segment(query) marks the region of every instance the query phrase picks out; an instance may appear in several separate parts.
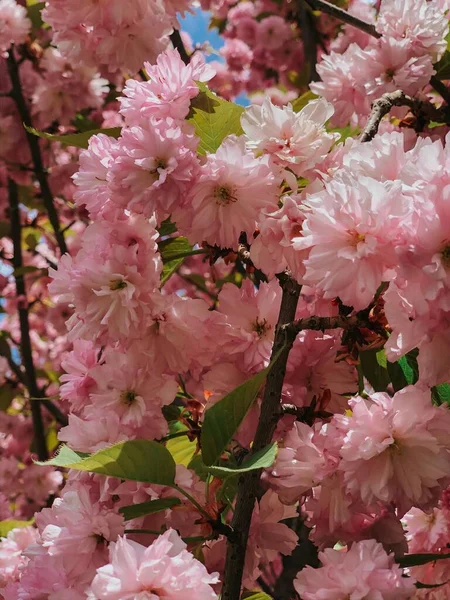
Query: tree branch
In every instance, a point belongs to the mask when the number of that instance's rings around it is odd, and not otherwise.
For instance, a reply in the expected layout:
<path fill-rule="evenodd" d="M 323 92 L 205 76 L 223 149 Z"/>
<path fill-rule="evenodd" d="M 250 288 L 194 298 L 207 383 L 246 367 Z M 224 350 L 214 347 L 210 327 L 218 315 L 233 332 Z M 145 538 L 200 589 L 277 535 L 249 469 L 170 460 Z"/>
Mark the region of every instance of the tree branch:
<path fill-rule="evenodd" d="M 27 130 L 26 133 L 27 138 L 34 167 L 34 172 L 39 184 L 44 204 L 52 227 L 54 231 L 57 243 L 62 255 L 68 251 L 63 232 L 61 230 L 59 217 L 55 207 L 52 193 L 49 185 L 46 171 L 44 167 L 43 161 L 38 138 Z M 32 121 L 29 109 L 23 93 L 18 66 L 14 56 L 14 47 L 12 47 L 8 53 L 7 62 L 8 70 L 12 86 L 11 96 L 15 102 L 21 119 L 24 125 L 28 127 L 33 127 Z"/>
<path fill-rule="evenodd" d="M 309 70 L 309 82 L 320 80 L 316 69 L 317 61 L 317 51 L 318 35 L 313 15 L 310 9 L 310 5 L 306 4 L 305 0 L 298 0 L 298 17 L 300 28 L 302 33 L 305 56 Z"/>
<path fill-rule="evenodd" d="M 286 366 L 290 350 L 295 338 L 282 326 L 294 320 L 300 292 L 300 287 L 294 279 L 287 275 L 283 275 L 280 279 L 283 291 L 279 315 L 271 357 L 273 359 L 284 346 L 276 364 L 268 374 L 262 401 L 260 417 L 251 452 L 253 454 L 260 450 L 271 442 L 278 420 L 281 409 L 280 401 Z M 228 541 L 222 593 L 222 600 L 239 600 L 241 588 L 250 526 L 256 498 L 258 494 L 261 470 L 242 474 L 239 479 L 237 496 L 234 514 L 231 524 L 234 534 L 233 538 Z"/>
<path fill-rule="evenodd" d="M 190 61 L 190 56 L 187 52 L 180 34 L 180 32 L 178 29 L 174 29 L 174 30 L 170 36 L 171 41 L 175 49 L 177 49 L 183 62 L 188 65 Z"/>
<path fill-rule="evenodd" d="M 346 11 L 332 4 L 326 0 L 305 0 L 314 10 L 319 10 L 331 16 L 363 31 L 376 38 L 383 37 L 376 30 L 374 25 L 368 23 L 352 15 Z"/>
<path fill-rule="evenodd" d="M 41 396 L 37 383 L 36 374 L 33 360 L 30 333 L 28 307 L 26 303 L 26 288 L 23 274 L 15 276 L 21 337 L 20 344 L 22 359 L 26 374 L 29 392 L 31 396 L 37 398 Z M 8 185 L 11 227 L 11 235 L 14 249 L 13 264 L 15 270 L 20 269 L 22 265 L 21 227 L 19 201 L 17 184 L 9 178 Z M 30 400 L 30 404 L 38 459 L 44 462 L 48 457 L 44 426 L 41 411 L 41 402 L 37 400 Z"/>

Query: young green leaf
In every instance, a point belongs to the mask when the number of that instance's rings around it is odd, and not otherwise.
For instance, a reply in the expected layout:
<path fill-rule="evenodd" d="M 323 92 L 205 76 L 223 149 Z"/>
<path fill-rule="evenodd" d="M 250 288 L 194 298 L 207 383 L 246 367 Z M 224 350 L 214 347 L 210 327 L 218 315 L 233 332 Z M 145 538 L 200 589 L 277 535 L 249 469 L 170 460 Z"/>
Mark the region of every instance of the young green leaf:
<path fill-rule="evenodd" d="M 392 363 L 388 361 L 387 364 L 387 369 L 395 391 L 402 389 L 408 385 L 412 385 L 417 382 L 418 376 L 417 350 L 415 350 L 402 357 L 396 362 Z"/>
<path fill-rule="evenodd" d="M 446 404 L 450 406 L 450 383 L 443 383 L 438 385 L 431 388 L 432 394 L 432 398 L 435 404 L 439 405 Z"/>
<path fill-rule="evenodd" d="M 178 498 L 172 498 L 162 498 L 148 501 L 119 508 L 119 512 L 123 514 L 125 520 L 129 520 L 156 513 L 167 509 L 177 505 L 181 504 L 181 500 Z"/>
<path fill-rule="evenodd" d="M 87 148 L 89 140 L 92 135 L 101 133 L 115 138 L 119 138 L 121 133 L 121 128 L 119 127 L 92 130 L 78 133 L 60 135 L 50 134 L 45 132 L 41 132 L 32 127 L 28 127 L 24 125 L 25 129 L 30 133 L 39 137 L 53 141 L 57 141 L 62 143 L 65 145 L 83 148 Z"/>
<path fill-rule="evenodd" d="M 241 135 L 243 132 L 240 122 L 240 118 L 243 111 L 243 107 L 228 101 L 222 99 L 212 92 L 203 84 L 198 84 L 201 91 L 192 101 L 188 121 L 194 125 L 196 134 L 200 139 L 198 150 L 199 154 L 213 153 L 216 151 L 225 137 L 232 134 Z"/>
<path fill-rule="evenodd" d="M 386 366 L 386 358 L 383 351 L 378 351 L 374 349 L 371 349 L 360 352 L 360 363 L 364 377 L 368 380 L 376 392 L 380 392 L 385 391 L 390 382 L 390 378 Z"/>
<path fill-rule="evenodd" d="M 166 441 L 166 448 L 169 450 L 176 464 L 181 464 L 187 467 L 193 458 L 197 447 L 197 442 L 195 439 L 191 441 L 186 434 L 185 436 L 175 437 Z"/>
<path fill-rule="evenodd" d="M 34 521 L 34 518 L 29 521 L 15 520 L 8 520 L 0 521 L 0 538 L 7 536 L 9 532 L 13 530 L 13 529 L 26 527 L 32 525 Z"/>
<path fill-rule="evenodd" d="M 275 364 L 282 350 L 271 361 L 269 366 L 233 390 L 209 409 L 205 413 L 201 436 L 202 457 L 205 465 L 212 465 L 217 461 L 228 444 L 231 440 L 250 409 L 266 379 L 268 374 Z"/>
<path fill-rule="evenodd" d="M 175 463 L 169 451 L 162 444 L 148 440 L 130 440 L 102 449 L 91 455 L 81 454 L 70 450 L 67 446 L 63 446 L 60 452 L 50 460 L 39 464 L 63 467 L 81 471 L 92 472 L 123 479 L 162 485 L 173 485 L 175 476 Z"/>
<path fill-rule="evenodd" d="M 213 476 L 220 478 L 225 478 L 230 476 L 255 470 L 270 467 L 275 460 L 277 452 L 277 443 L 274 442 L 254 454 L 247 459 L 239 466 L 235 468 L 232 468 L 224 466 L 210 466 L 206 468 Z"/>
<path fill-rule="evenodd" d="M 318 96 L 312 92 L 308 91 L 304 93 L 299 97 L 292 102 L 292 107 L 295 112 L 298 112 L 304 108 L 310 101 L 318 98 Z"/>

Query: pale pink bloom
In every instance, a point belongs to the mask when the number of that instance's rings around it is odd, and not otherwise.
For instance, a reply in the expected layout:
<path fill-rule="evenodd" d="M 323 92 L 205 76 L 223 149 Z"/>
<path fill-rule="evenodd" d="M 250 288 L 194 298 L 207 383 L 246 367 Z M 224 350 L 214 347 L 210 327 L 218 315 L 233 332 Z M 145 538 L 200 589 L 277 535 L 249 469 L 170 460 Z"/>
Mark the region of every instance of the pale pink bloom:
<path fill-rule="evenodd" d="M 381 5 L 376 25 L 377 31 L 387 38 L 392 38 L 400 41 L 407 40 L 412 55 L 419 56 L 423 54 L 430 54 L 434 62 L 440 59 L 447 48 L 446 36 L 448 32 L 448 18 L 444 10 L 440 8 L 436 1 L 428 2 L 424 0 L 384 0 Z"/>
<path fill-rule="evenodd" d="M 15 0 L 0 0 L 0 51 L 7 51 L 11 44 L 19 44 L 24 42 L 31 29 L 31 21 L 27 16 L 27 12 L 26 8 L 17 3 Z"/>
<path fill-rule="evenodd" d="M 271 167 L 267 156 L 258 158 L 245 148 L 244 139 L 230 136 L 224 140 L 214 155 L 210 154 L 200 170 L 199 176 L 190 191 L 185 207 L 176 213 L 175 220 L 180 230 L 193 242 L 205 241 L 223 248 L 236 248 L 240 234 L 244 230 L 250 239 L 256 228 L 259 215 L 262 210 L 270 211 L 276 208 L 279 192 L 278 181 Z"/>
<path fill-rule="evenodd" d="M 108 170 L 112 161 L 112 152 L 117 144 L 115 139 L 104 134 L 90 136 L 88 149 L 81 152 L 79 159 L 80 164 L 78 172 L 73 177 L 74 182 L 77 187 L 74 197 L 75 203 L 79 206 L 85 206 L 92 218 L 96 218 L 108 202 L 110 197 L 110 193 L 107 182 L 107 176 Z"/>
<path fill-rule="evenodd" d="M 249 46 L 243 41 L 239 39 L 227 39 L 224 46 L 220 50 L 221 55 L 225 58 L 230 69 L 234 71 L 240 71 L 250 66 L 253 56 L 253 54 Z"/>
<path fill-rule="evenodd" d="M 96 416 L 114 411 L 119 417 L 121 423 L 135 427 L 145 427 L 146 438 L 160 438 L 167 432 L 167 423 L 161 411 L 162 406 L 170 404 L 176 396 L 178 384 L 174 378 L 158 374 L 141 353 L 133 352 L 133 347 L 125 354 L 119 351 L 108 352 L 104 357 L 104 362 L 92 370 L 92 375 L 97 384 L 97 389 L 90 397 L 92 404 L 86 408 L 85 413 L 88 418 L 95 420 Z M 149 432 L 154 432 L 152 437 Z"/>
<path fill-rule="evenodd" d="M 295 422 L 292 428 L 284 439 L 283 444 L 279 449 L 275 463 L 269 470 L 270 474 L 269 480 L 270 484 L 277 492 L 282 501 L 289 504 L 294 504 L 307 492 L 320 483 L 324 476 L 326 461 L 323 450 L 316 446 L 313 439 L 315 434 L 314 429 L 301 422 Z"/>
<path fill-rule="evenodd" d="M 378 46 L 370 50 L 365 50 L 367 59 L 364 65 L 367 81 L 364 88 L 370 97 L 377 98 L 387 92 L 392 92 L 399 89 L 410 95 L 415 95 L 426 85 L 434 72 L 432 57 L 427 54 L 420 56 L 412 55 L 408 40 L 397 41 L 388 37 L 387 41 L 381 40 Z"/>
<path fill-rule="evenodd" d="M 401 516 L 413 506 L 425 509 L 435 502 L 442 486 L 450 480 L 450 447 L 443 432 L 450 420 L 450 415 L 446 406 L 436 407 L 431 404 L 429 392 L 413 386 L 408 386 L 391 397 L 384 393 L 373 394 L 368 400 L 358 397 L 351 400 L 352 414 L 348 416 L 335 415 L 334 419 L 345 436 L 340 452 L 342 459 L 339 468 L 343 473 L 348 491 L 366 504 L 379 500 L 396 505 Z"/>
<path fill-rule="evenodd" d="M 247 145 L 252 149 L 268 153 L 276 163 L 284 167 L 288 167 L 299 176 L 303 175 L 313 168 L 318 163 L 325 158 L 333 143 L 339 138 L 339 134 L 327 134 L 325 124 L 333 114 L 333 106 L 323 99 L 315 100 L 308 103 L 300 112 L 296 113 L 290 105 L 283 107 L 276 106 L 267 98 L 261 106 L 253 105 L 245 111 L 241 117 L 241 123 L 247 138 Z"/>
<path fill-rule="evenodd" d="M 263 47 L 269 50 L 275 50 L 287 42 L 293 35 L 293 31 L 290 25 L 282 17 L 275 15 L 264 18 L 260 23 L 257 32 L 257 42 Z"/>
<path fill-rule="evenodd" d="M 292 387 L 291 402 L 298 406 L 309 406 L 315 397 L 317 403 L 317 407 L 328 412 L 342 412 L 348 407 L 346 396 L 357 392 L 357 372 L 354 366 L 350 365 L 344 361 L 336 362 L 336 356 L 341 346 L 340 335 L 333 332 L 325 334 L 312 331 L 302 331 L 297 337 L 290 353 L 286 371 L 285 384 L 288 388 Z"/>
<path fill-rule="evenodd" d="M 32 600 L 44 598 L 50 600 L 84 600 L 86 596 L 82 591 L 73 587 L 69 583 L 62 561 L 60 557 L 51 557 L 47 555 L 38 555 L 33 557 L 22 572 L 19 583 L 10 584 L 2 591 L 4 600 Z"/>
<path fill-rule="evenodd" d="M 273 342 L 275 326 L 277 322 L 279 306 L 281 299 L 281 289 L 277 280 L 273 280 L 269 283 L 261 283 L 258 290 L 250 279 L 245 279 L 240 289 L 233 284 L 227 283 L 223 286 L 219 295 L 218 312 L 226 317 L 226 326 L 223 331 L 222 343 L 225 351 L 232 356 L 238 355 L 247 369 L 258 370 L 268 365 Z"/>
<path fill-rule="evenodd" d="M 285 524 L 279 521 L 297 516 L 296 508 L 286 506 L 281 503 L 276 493 L 272 490 L 268 490 L 256 504 L 252 517 L 248 542 L 244 575 L 244 586 L 250 588 L 255 585 L 263 567 L 274 563 L 279 554 L 288 555 L 292 553 L 298 542 L 298 535 Z"/>
<path fill-rule="evenodd" d="M 146 126 L 150 118 L 165 119 L 169 117 L 175 119 L 183 119 L 188 115 L 191 99 L 198 95 L 199 91 L 196 81 L 206 82 L 214 76 L 214 70 L 210 65 L 206 64 L 201 53 L 194 54 L 189 64 L 185 65 L 181 59 L 177 50 L 167 50 L 159 55 L 154 66 L 147 61 L 144 66 L 150 81 L 142 82 L 129 78 L 123 91 L 124 96 L 119 99 L 121 105 L 120 112 L 129 126 Z"/>
<path fill-rule="evenodd" d="M 0 594 L 3 594 L 3 588 L 10 582 L 19 578 L 20 570 L 24 568 L 28 561 L 27 557 L 22 552 L 31 544 L 36 542 L 39 538 L 39 533 L 37 529 L 30 526 L 22 528 L 16 528 L 10 531 L 6 538 L 0 538 Z"/>
<path fill-rule="evenodd" d="M 115 412 L 104 412 L 96 414 L 92 420 L 85 418 L 80 418 L 72 412 L 69 416 L 69 423 L 59 431 L 58 436 L 59 440 L 67 442 L 70 447 L 78 451 L 91 453 L 116 443 L 126 440 L 130 437 L 121 423 L 119 417 Z"/>
<path fill-rule="evenodd" d="M 70 490 L 65 492 L 62 497 L 55 500 L 51 508 L 46 508 L 36 515 L 36 520 L 41 536 L 41 544 L 49 556 L 61 557 L 66 574 L 71 581 L 75 582 L 77 578 L 84 578 L 88 572 L 95 572 L 95 568 L 105 563 L 107 559 L 107 543 L 115 540 L 123 533 L 124 527 L 123 517 L 115 511 L 101 507 L 98 503 L 94 503 L 90 497 L 87 488 L 80 484 L 71 486 Z"/>
<path fill-rule="evenodd" d="M 273 278 L 275 274 L 283 272 L 288 267 L 296 280 L 301 283 L 304 272 L 303 259 L 307 258 L 308 250 L 303 253 L 294 250 L 292 240 L 300 234 L 303 221 L 305 217 L 299 196 L 294 195 L 282 197 L 283 207 L 271 213 L 261 215 L 259 226 L 259 235 L 253 242 L 250 249 L 250 255 L 255 266 L 262 270 L 269 279 Z"/>
<path fill-rule="evenodd" d="M 26 467 L 22 472 L 23 487 L 23 491 L 26 496 L 38 504 L 45 504 L 46 500 L 53 494 L 57 494 L 60 487 L 63 482 L 63 477 L 62 473 L 49 466 L 43 466 L 32 464 Z"/>
<path fill-rule="evenodd" d="M 351 178 L 345 172 L 341 177 L 326 183 L 324 191 L 308 196 L 306 203 L 311 209 L 303 224 L 302 237 L 294 238 L 294 248 L 302 251 L 311 247 L 309 258 L 305 261 L 306 271 L 304 281 L 309 284 L 316 284 L 326 298 L 340 297 L 344 304 L 352 306 L 357 310 L 365 308 L 370 302 L 380 284 L 393 278 L 396 263 L 394 249 L 402 243 L 402 225 L 411 210 L 409 201 L 402 193 L 400 182 L 393 182 L 384 185 L 374 179 L 366 177 Z"/>
<path fill-rule="evenodd" d="M 110 549 L 110 563 L 98 569 L 87 596 L 89 600 L 134 600 L 138 598 L 151 600 L 162 597 L 168 600 L 216 600 L 216 594 L 210 585 L 218 582 L 218 573 L 209 574 L 203 564 L 194 558 L 186 549 L 186 545 L 174 530 L 169 529 L 148 547 L 121 537 Z"/>
<path fill-rule="evenodd" d="M 108 174 L 112 201 L 119 206 L 150 217 L 156 210 L 159 223 L 172 213 L 174 209 L 182 207 L 186 202 L 186 196 L 198 168 L 198 160 L 196 154 L 197 138 L 189 132 L 184 131 L 169 117 L 163 121 L 147 120 L 146 124 L 140 127 L 134 126 L 123 131 L 120 139 L 112 152 L 112 160 Z"/>
<path fill-rule="evenodd" d="M 319 554 L 319 559 L 323 565 L 319 568 L 315 569 L 310 566 L 305 567 L 297 576 L 294 586 L 299 595 L 305 600 L 342 600 L 347 597 L 353 600 L 362 600 L 371 598 L 379 600 L 409 600 L 415 590 L 414 579 L 402 577 L 402 571 L 396 563 L 392 554 L 388 556 L 382 546 L 374 540 L 365 540 L 354 544 L 347 550 L 338 550 L 327 549 Z"/>
<path fill-rule="evenodd" d="M 84 404 L 88 402 L 89 394 L 96 384 L 91 374 L 92 370 L 97 364 L 100 351 L 92 342 L 81 340 L 75 340 L 71 351 L 67 353 L 61 362 L 61 365 L 65 372 L 60 378 L 61 385 L 60 390 L 61 397 L 70 401 L 71 405 L 71 410 L 76 411 L 82 410 Z"/>
<path fill-rule="evenodd" d="M 427 513 L 417 508 L 412 508 L 403 516 L 403 521 L 408 533 L 409 553 L 435 552 L 446 551 L 447 544 L 450 537 L 450 516 L 447 511 L 437 508 L 433 508 Z"/>
<path fill-rule="evenodd" d="M 317 71 L 321 78 L 321 82 L 314 82 L 309 86 L 313 92 L 322 96 L 332 104 L 335 110 L 332 120 L 335 125 L 343 127 L 348 124 L 353 114 L 367 115 L 370 110 L 370 103 L 361 81 L 361 72 L 365 72 L 367 57 L 367 53 L 353 42 L 343 54 L 332 52 L 328 55 L 324 55 L 321 61 L 317 66 Z"/>

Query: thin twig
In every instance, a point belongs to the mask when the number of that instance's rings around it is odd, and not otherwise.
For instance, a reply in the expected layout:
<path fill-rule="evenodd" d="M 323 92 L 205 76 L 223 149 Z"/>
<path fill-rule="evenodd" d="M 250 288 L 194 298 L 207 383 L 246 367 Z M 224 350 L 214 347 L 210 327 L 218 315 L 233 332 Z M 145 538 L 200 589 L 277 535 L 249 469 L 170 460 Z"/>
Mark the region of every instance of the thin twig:
<path fill-rule="evenodd" d="M 183 62 L 187 65 L 190 61 L 190 56 L 187 52 L 180 34 L 180 32 L 178 29 L 174 29 L 174 30 L 170 36 L 171 41 L 175 49 L 177 49 Z"/>
<path fill-rule="evenodd" d="M 260 416 L 251 452 L 253 454 L 260 450 L 271 442 L 278 420 L 281 407 L 280 401 L 286 366 L 290 350 L 295 338 L 289 335 L 289 331 L 283 329 L 284 325 L 294 320 L 300 292 L 300 286 L 290 276 L 286 275 L 281 278 L 283 292 L 280 310 L 272 352 L 272 359 L 281 351 L 278 360 L 268 375 L 262 401 Z M 257 470 L 240 475 L 234 514 L 231 524 L 233 536 L 228 539 L 226 561 L 223 581 L 222 600 L 238 600 L 240 596 L 249 532 L 255 501 L 259 490 L 261 470 Z"/>
<path fill-rule="evenodd" d="M 26 303 L 26 287 L 23 275 L 15 275 L 17 300 L 21 335 L 20 346 L 23 363 L 26 375 L 29 393 L 34 397 L 42 396 L 37 384 L 36 373 L 33 360 L 30 333 L 28 307 Z M 22 240 L 19 201 L 17 184 L 9 178 L 8 183 L 12 242 L 14 250 L 13 259 L 13 264 L 15 271 L 22 267 Z M 48 459 L 48 452 L 46 444 L 45 430 L 41 410 L 41 401 L 35 400 L 30 403 L 37 454 L 39 460 L 44 461 Z"/>
<path fill-rule="evenodd" d="M 433 88 L 433 89 L 439 93 L 448 105 L 450 105 L 450 92 L 446 85 L 434 75 L 433 75 L 430 80 L 430 84 Z"/>
<path fill-rule="evenodd" d="M 364 21 L 352 15 L 346 11 L 336 6 L 325 0 L 306 0 L 311 7 L 315 10 L 319 10 L 346 23 L 359 29 L 376 38 L 380 38 L 381 34 L 376 31 L 375 26 Z"/>
<path fill-rule="evenodd" d="M 47 173 L 44 167 L 43 161 L 38 138 L 30 132 L 26 130 L 26 135 L 34 167 L 34 172 L 39 184 L 43 201 L 61 253 L 62 254 L 67 253 L 67 247 L 64 236 L 60 226 L 59 216 L 56 210 L 53 197 L 48 180 Z M 17 62 L 14 56 L 14 48 L 11 48 L 8 54 L 7 61 L 8 70 L 12 85 L 12 90 L 11 95 L 15 102 L 21 119 L 24 125 L 28 127 L 33 127 L 31 116 L 24 96 Z"/>

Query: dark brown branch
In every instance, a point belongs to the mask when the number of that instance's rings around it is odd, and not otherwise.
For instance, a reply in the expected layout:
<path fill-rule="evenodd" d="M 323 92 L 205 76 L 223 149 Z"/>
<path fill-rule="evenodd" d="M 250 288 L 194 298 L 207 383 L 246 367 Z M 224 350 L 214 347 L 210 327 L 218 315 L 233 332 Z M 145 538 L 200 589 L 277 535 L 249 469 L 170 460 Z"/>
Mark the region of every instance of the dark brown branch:
<path fill-rule="evenodd" d="M 41 394 L 37 384 L 36 374 L 33 360 L 30 333 L 28 307 L 26 301 L 26 287 L 23 275 L 15 275 L 16 287 L 16 294 L 18 298 L 18 310 L 21 336 L 20 345 L 22 360 L 26 375 L 29 393 L 31 397 L 40 398 Z M 9 178 L 8 185 L 11 227 L 11 235 L 14 249 L 13 264 L 15 270 L 21 269 L 22 265 L 21 227 L 19 201 L 17 184 Z M 41 402 L 37 400 L 30 400 L 30 403 L 36 447 L 39 460 L 44 461 L 48 458 L 44 425 L 41 412 Z"/>
<path fill-rule="evenodd" d="M 295 336 L 291 336 L 289 330 L 282 329 L 284 325 L 294 320 L 300 292 L 300 286 L 290 277 L 286 275 L 280 278 L 283 290 L 281 305 L 272 352 L 272 359 L 282 350 L 277 362 L 268 375 L 262 401 L 260 417 L 251 452 L 256 453 L 271 442 L 278 420 L 281 409 L 281 395 L 287 361 Z M 233 538 L 228 541 L 226 561 L 223 581 L 222 600 L 239 600 L 240 596 L 250 524 L 260 483 L 261 469 L 241 475 L 239 479 L 237 496 L 234 514 L 231 524 L 234 534 Z"/>
<path fill-rule="evenodd" d="M 190 56 L 187 52 L 180 34 L 180 32 L 178 29 L 174 29 L 173 33 L 169 36 L 174 47 L 178 51 L 183 62 L 187 65 L 190 61 Z"/>
<path fill-rule="evenodd" d="M 450 92 L 446 85 L 440 80 L 435 76 L 433 75 L 430 80 L 430 84 L 433 88 L 433 89 L 439 93 L 447 104 L 450 105 Z"/>
<path fill-rule="evenodd" d="M 61 253 L 62 254 L 67 253 L 67 248 L 63 232 L 61 230 L 59 218 L 58 214 L 56 210 L 52 193 L 49 184 L 46 170 L 44 166 L 38 138 L 27 130 L 26 135 L 34 167 L 34 172 L 39 184 L 43 201 Z M 21 119 L 24 125 L 28 127 L 33 127 L 33 124 L 28 106 L 24 96 L 18 66 L 14 56 L 14 47 L 8 52 L 7 62 L 8 70 L 12 86 L 11 96 L 15 102 Z"/>
<path fill-rule="evenodd" d="M 303 0 L 298 0 L 298 18 L 300 27 L 302 34 L 303 43 L 306 61 L 308 66 L 308 82 L 318 81 L 320 79 L 316 70 L 317 60 L 317 44 L 319 43 L 315 20 L 309 5 Z"/>
<path fill-rule="evenodd" d="M 282 329 L 289 337 L 293 336 L 295 337 L 300 331 L 307 330 L 324 331 L 330 329 L 335 329 L 339 328 L 346 329 L 359 326 L 364 327 L 370 326 L 370 324 L 361 316 L 357 314 L 348 317 L 339 315 L 330 317 L 323 317 L 313 316 L 296 320 L 290 323 L 285 324 Z"/>
<path fill-rule="evenodd" d="M 376 30 L 374 25 L 368 23 L 352 15 L 346 11 L 336 6 L 325 0 L 306 0 L 311 7 L 315 10 L 319 10 L 348 24 L 359 29 L 376 38 L 380 38 L 382 36 Z"/>

